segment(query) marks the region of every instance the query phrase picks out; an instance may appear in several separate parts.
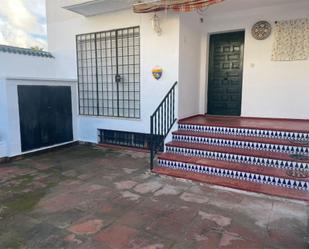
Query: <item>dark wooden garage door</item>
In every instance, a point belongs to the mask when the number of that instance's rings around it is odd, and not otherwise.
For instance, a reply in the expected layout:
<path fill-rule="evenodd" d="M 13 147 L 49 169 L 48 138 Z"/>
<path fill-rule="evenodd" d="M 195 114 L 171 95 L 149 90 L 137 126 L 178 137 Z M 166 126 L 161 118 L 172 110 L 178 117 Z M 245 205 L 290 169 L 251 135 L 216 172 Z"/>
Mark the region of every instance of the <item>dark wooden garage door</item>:
<path fill-rule="evenodd" d="M 242 81 L 243 61 L 244 37 L 244 32 L 234 32 L 232 33 L 228 33 L 211 35 L 210 40 L 209 70 L 208 93 L 208 114 L 219 115 L 234 115 L 239 116 L 241 113 Z"/>
<path fill-rule="evenodd" d="M 72 123 L 71 89 L 70 87 L 56 86 L 18 86 L 19 110 L 22 151 L 27 151 L 53 145 L 66 142 L 73 140 Z"/>

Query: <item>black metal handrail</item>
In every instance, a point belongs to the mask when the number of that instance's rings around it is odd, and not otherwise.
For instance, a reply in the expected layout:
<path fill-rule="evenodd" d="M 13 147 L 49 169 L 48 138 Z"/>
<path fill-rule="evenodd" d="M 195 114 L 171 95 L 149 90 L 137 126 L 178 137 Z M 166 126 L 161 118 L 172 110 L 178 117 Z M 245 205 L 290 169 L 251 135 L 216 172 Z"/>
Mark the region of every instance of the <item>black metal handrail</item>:
<path fill-rule="evenodd" d="M 169 91 L 165 96 L 157 108 L 151 116 L 150 119 L 150 167 L 152 171 L 154 158 L 160 147 L 161 149 L 164 145 L 164 140 L 168 134 L 174 124 L 177 120 L 175 110 L 175 96 L 176 86 L 178 82 L 175 82 Z"/>

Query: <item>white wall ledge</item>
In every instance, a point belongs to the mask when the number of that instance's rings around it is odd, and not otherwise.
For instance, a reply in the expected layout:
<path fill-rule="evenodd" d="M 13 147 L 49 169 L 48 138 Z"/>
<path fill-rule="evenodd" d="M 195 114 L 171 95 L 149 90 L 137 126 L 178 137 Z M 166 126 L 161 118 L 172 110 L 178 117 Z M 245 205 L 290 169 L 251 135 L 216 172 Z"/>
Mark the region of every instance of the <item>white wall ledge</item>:
<path fill-rule="evenodd" d="M 77 83 L 77 79 L 72 79 L 56 78 L 50 78 L 34 77 L 7 77 L 4 79 L 9 80 L 14 80 L 31 81 L 51 81 L 64 82 Z"/>
<path fill-rule="evenodd" d="M 5 141 L 1 140 L 0 141 L 0 158 L 3 158 L 8 156 L 7 149 L 7 145 Z"/>

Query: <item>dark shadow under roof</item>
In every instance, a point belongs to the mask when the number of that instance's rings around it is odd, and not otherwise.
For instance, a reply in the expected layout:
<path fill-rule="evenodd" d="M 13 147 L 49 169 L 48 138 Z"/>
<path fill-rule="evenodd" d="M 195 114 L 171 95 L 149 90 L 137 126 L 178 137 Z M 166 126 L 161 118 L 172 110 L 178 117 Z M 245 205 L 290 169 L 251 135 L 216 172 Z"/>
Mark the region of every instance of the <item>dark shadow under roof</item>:
<path fill-rule="evenodd" d="M 24 55 L 34 56 L 50 58 L 54 58 L 54 57 L 51 53 L 44 51 L 40 51 L 26 48 L 14 47 L 15 46 L 0 45 L 0 52 L 4 52 L 17 54 Z"/>

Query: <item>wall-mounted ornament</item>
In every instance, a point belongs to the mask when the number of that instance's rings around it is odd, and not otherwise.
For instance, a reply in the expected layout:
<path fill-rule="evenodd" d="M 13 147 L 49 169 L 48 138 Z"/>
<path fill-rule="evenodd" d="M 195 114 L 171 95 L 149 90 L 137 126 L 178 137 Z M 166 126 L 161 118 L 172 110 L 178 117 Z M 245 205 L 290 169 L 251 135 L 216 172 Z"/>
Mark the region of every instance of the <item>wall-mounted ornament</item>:
<path fill-rule="evenodd" d="M 152 22 L 152 25 L 153 29 L 157 34 L 159 37 L 162 33 L 162 28 L 161 30 L 160 20 L 159 18 L 155 13 L 152 19 L 151 18 Z"/>
<path fill-rule="evenodd" d="M 155 79 L 158 80 L 162 77 L 163 71 L 163 69 L 161 67 L 157 66 L 152 69 L 152 74 Z"/>
<path fill-rule="evenodd" d="M 271 24 L 269 22 L 265 21 L 260 21 L 256 23 L 255 23 L 252 28 L 251 32 L 253 37 L 258 40 L 263 40 L 267 39 L 270 35 L 272 30 Z"/>

